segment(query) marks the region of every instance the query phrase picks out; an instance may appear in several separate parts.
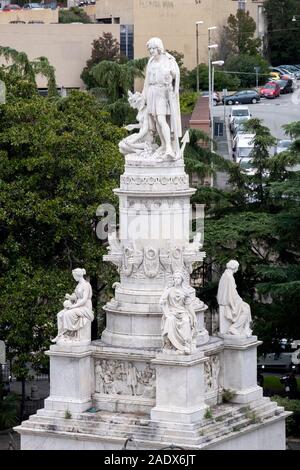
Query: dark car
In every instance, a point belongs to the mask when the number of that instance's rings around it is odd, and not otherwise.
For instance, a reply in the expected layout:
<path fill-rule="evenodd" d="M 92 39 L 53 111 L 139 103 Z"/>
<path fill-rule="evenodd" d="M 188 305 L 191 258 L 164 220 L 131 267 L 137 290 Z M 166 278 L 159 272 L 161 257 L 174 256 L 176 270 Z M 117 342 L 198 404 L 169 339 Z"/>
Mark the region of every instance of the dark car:
<path fill-rule="evenodd" d="M 286 79 L 288 80 L 278 80 L 277 83 L 279 84 L 280 88 L 280 93 L 282 94 L 291 93 L 294 91 L 293 84 L 292 80 L 290 79 Z"/>
<path fill-rule="evenodd" d="M 260 96 L 258 92 L 254 90 L 244 90 L 237 92 L 222 99 L 223 104 L 225 100 L 225 105 L 242 104 L 252 103 L 254 104 L 260 101 Z"/>

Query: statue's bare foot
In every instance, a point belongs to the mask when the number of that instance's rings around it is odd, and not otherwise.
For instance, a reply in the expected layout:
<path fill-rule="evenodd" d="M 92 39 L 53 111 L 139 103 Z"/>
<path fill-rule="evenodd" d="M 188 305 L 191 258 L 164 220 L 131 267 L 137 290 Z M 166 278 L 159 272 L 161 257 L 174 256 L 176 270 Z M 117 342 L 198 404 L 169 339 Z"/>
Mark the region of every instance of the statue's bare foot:
<path fill-rule="evenodd" d="M 167 147 L 165 153 L 165 155 L 172 158 L 173 159 L 175 159 L 175 154 L 172 148 L 173 147 Z"/>

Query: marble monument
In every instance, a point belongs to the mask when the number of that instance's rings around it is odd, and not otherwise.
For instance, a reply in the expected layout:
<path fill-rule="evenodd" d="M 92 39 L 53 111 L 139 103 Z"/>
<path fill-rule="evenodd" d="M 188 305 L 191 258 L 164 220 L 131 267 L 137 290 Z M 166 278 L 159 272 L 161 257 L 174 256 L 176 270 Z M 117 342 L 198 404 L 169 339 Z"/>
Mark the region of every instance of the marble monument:
<path fill-rule="evenodd" d="M 48 352 L 50 359 L 50 395 L 45 402 L 45 407 L 15 429 L 21 434 L 21 449 L 121 449 L 126 441 L 136 449 L 159 449 L 173 444 L 188 449 L 285 449 L 285 419 L 289 414 L 265 397 L 257 384 L 256 369 L 256 353 L 260 342 L 252 335 L 250 306 L 238 296 L 233 275 L 239 266 L 236 261 L 229 261 L 219 285 L 218 300 L 220 307 L 220 330 L 218 335 L 210 337 L 205 327 L 204 316 L 207 307 L 195 294 L 190 282 L 194 264 L 202 262 L 205 256 L 202 233 L 190 234 L 190 199 L 196 190 L 189 187 L 189 177 L 185 172 L 183 156 L 188 134 L 182 138 L 179 101 L 180 72 L 175 58 L 166 51 L 160 38 L 151 38 L 146 45 L 150 56 L 146 70 L 144 87 L 141 93 L 128 92 L 129 103 L 137 112 L 137 122 L 126 127 L 130 134 L 120 142 L 119 148 L 125 159 L 125 171 L 115 192 L 119 199 L 119 227 L 108 234 L 108 253 L 103 258 L 116 266 L 121 280 L 114 285 L 114 297 L 105 305 L 106 327 L 99 339 L 90 342 L 91 323 L 93 319 L 90 284 L 84 279 L 84 270 L 74 270 L 73 275 L 78 284 L 73 294 L 66 296 L 63 309 L 58 315 L 58 334 Z"/>

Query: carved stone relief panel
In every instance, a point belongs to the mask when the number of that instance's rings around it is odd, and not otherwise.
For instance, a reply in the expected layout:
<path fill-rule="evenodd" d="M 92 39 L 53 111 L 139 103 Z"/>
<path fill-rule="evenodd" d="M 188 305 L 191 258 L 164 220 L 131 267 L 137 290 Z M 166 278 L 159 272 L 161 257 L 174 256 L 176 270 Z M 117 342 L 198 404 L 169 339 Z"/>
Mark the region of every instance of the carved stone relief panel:
<path fill-rule="evenodd" d="M 214 355 L 209 357 L 209 361 L 205 362 L 204 366 L 205 380 L 205 392 L 207 393 L 218 389 L 219 385 L 220 362 L 218 355 Z"/>
<path fill-rule="evenodd" d="M 136 365 L 131 362 L 127 361 L 122 362 L 109 359 L 97 360 L 95 363 L 95 368 L 96 392 L 103 394 L 121 395 L 128 396 L 139 396 L 147 398 L 155 398 L 155 379 L 156 381 L 155 371 L 149 363 L 140 363 Z"/>

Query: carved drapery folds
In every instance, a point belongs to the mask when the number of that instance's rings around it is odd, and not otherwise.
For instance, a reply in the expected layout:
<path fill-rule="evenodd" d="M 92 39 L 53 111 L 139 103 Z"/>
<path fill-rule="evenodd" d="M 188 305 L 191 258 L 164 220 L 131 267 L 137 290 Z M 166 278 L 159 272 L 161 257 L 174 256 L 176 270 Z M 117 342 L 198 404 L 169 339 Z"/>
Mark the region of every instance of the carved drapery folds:
<path fill-rule="evenodd" d="M 205 389 L 206 393 L 213 391 L 218 389 L 219 385 L 220 362 L 218 355 L 214 355 L 209 357 L 209 361 L 208 361 L 204 363 L 205 381 Z"/>
<path fill-rule="evenodd" d="M 136 367 L 132 362 L 123 362 L 107 359 L 99 361 L 96 361 L 95 366 L 96 388 L 96 392 L 103 394 L 107 394 L 131 396 L 140 396 L 146 398 L 155 398 L 155 369 L 153 369 L 149 363 L 141 363 L 140 367 Z"/>

